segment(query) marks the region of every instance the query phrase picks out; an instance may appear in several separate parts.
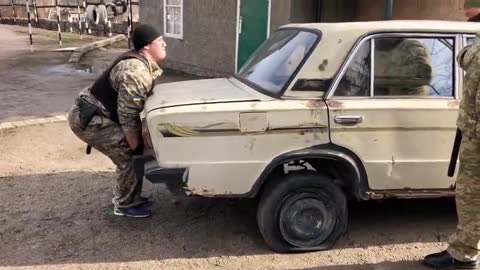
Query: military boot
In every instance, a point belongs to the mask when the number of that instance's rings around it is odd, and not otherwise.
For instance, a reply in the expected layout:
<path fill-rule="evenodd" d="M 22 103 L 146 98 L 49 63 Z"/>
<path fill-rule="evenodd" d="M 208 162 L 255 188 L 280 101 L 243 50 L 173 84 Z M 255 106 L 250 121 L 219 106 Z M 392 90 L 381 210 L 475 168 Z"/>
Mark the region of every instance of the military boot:
<path fill-rule="evenodd" d="M 477 269 L 478 265 L 478 261 L 460 261 L 451 256 L 447 251 L 443 251 L 443 252 L 431 254 L 425 257 L 423 263 L 428 267 L 436 269 Z"/>

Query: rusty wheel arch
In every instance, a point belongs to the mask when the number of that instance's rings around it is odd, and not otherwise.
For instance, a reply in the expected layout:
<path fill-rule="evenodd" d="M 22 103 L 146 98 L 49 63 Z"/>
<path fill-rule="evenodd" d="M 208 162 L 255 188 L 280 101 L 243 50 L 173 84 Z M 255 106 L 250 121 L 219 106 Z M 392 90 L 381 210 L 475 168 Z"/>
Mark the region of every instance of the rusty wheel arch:
<path fill-rule="evenodd" d="M 270 181 L 276 178 L 275 176 L 283 175 L 283 165 L 296 161 L 305 161 L 313 167 L 318 172 L 329 177 L 344 190 L 348 197 L 359 200 L 367 200 L 369 188 L 366 171 L 359 157 L 349 150 L 343 147 L 330 143 L 310 147 L 285 153 L 272 160 L 259 177 L 248 194 L 248 197 L 256 197 L 260 195 L 264 186 Z"/>

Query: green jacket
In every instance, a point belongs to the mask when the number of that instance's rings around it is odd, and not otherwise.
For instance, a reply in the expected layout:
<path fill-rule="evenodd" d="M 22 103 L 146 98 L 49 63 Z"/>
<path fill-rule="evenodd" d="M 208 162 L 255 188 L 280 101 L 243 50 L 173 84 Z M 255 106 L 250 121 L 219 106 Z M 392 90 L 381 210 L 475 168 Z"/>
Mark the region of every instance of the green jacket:
<path fill-rule="evenodd" d="M 458 63 L 465 71 L 463 91 L 462 99 L 460 105 L 459 113 L 457 121 L 457 127 L 461 130 L 464 137 L 475 138 L 480 138 L 480 126 L 478 122 L 480 114 L 480 39 L 480 33 L 477 34 L 473 44 L 463 49 L 459 54 L 457 58 Z"/>

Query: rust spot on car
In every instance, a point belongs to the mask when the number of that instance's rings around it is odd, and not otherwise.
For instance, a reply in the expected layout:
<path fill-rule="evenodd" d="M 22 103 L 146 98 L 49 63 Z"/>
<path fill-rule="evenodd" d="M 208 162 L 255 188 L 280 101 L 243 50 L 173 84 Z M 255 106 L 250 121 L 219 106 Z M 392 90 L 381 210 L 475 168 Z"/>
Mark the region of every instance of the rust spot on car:
<path fill-rule="evenodd" d="M 323 103 L 321 100 L 311 100 L 307 102 L 306 107 L 312 109 L 317 109 L 321 107 L 322 107 Z"/>
<path fill-rule="evenodd" d="M 257 138 L 251 138 L 249 141 L 248 145 L 248 149 L 251 151 L 253 151 L 254 147 L 255 147 L 256 139 Z"/>
<path fill-rule="evenodd" d="M 316 118 L 320 116 L 320 110 L 316 109 L 310 109 L 310 113 L 311 117 Z"/>
<path fill-rule="evenodd" d="M 458 100 L 455 100 L 448 102 L 447 105 L 448 108 L 455 108 L 459 106 L 459 102 Z"/>
<path fill-rule="evenodd" d="M 430 189 L 432 190 L 426 189 L 410 189 L 406 186 L 404 189 L 396 190 L 386 190 L 370 191 L 366 193 L 370 199 L 381 199 L 396 198 L 400 199 L 421 198 L 429 198 L 450 197 L 455 195 L 454 190 L 440 190 Z"/>
<path fill-rule="evenodd" d="M 325 58 L 321 64 L 320 64 L 318 68 L 319 68 L 320 71 L 324 71 L 326 67 L 328 64 L 328 60 L 326 59 Z"/>
<path fill-rule="evenodd" d="M 328 105 L 330 109 L 339 109 L 343 108 L 343 103 L 338 101 L 332 100 L 331 100 L 327 102 L 327 106 Z"/>
<path fill-rule="evenodd" d="M 389 164 L 387 173 L 388 177 L 391 177 L 394 171 L 395 161 L 394 157 L 392 155 L 391 162 L 392 160 L 391 164 Z"/>

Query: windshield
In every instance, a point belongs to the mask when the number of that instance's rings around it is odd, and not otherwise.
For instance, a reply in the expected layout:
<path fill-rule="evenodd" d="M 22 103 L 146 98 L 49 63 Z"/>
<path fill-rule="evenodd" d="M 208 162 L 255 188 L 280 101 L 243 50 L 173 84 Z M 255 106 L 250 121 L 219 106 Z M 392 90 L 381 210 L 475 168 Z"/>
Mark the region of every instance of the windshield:
<path fill-rule="evenodd" d="M 314 33 L 294 29 L 276 31 L 272 34 L 269 39 L 265 41 L 247 61 L 242 67 L 238 74 L 239 77 L 249 81 L 259 86 L 267 93 L 274 95 L 279 95 L 285 85 L 305 57 L 310 51 L 318 36 Z"/>

